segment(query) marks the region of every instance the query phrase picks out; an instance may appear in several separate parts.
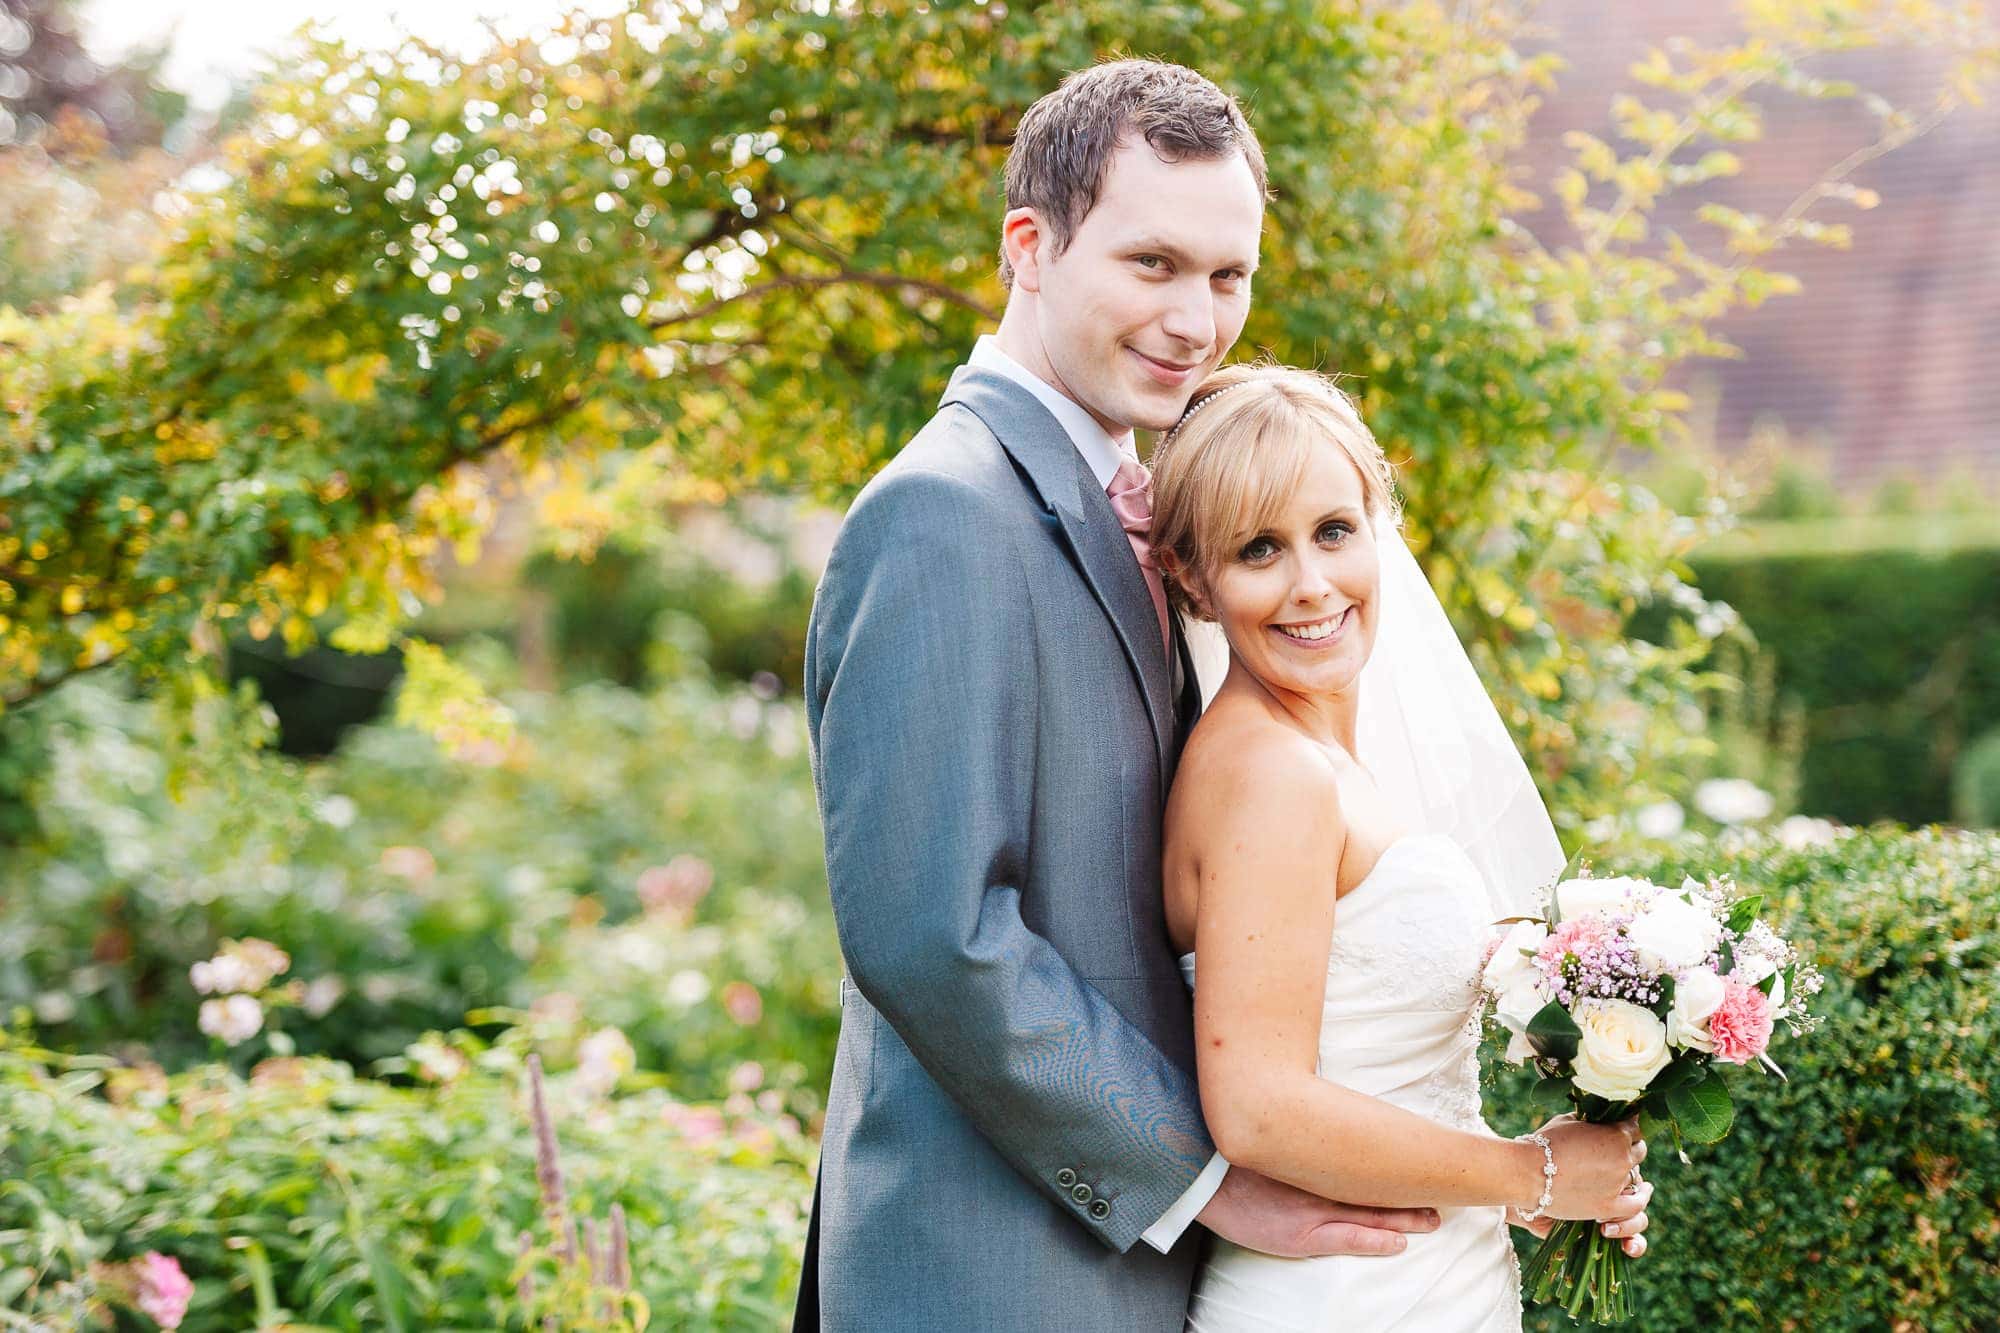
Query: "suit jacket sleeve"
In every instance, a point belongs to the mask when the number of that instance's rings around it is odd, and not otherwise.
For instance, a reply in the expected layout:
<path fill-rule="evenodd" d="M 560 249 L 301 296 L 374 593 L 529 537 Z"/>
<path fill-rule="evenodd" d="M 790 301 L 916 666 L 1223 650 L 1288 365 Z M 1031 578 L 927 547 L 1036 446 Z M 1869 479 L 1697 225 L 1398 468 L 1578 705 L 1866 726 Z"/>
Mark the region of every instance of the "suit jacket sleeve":
<path fill-rule="evenodd" d="M 1212 1156 L 1194 1082 L 1022 920 L 1021 905 L 1036 774 L 1037 646 L 1025 571 L 993 500 L 958 478 L 906 469 L 880 478 L 850 513 L 818 591 L 808 641 L 808 710 L 835 920 L 849 975 L 927 1071 L 1011 1164 L 1110 1247 L 1124 1251 L 1187 1190 Z M 1075 883 L 1067 893 L 1114 893 L 1123 887 Z"/>

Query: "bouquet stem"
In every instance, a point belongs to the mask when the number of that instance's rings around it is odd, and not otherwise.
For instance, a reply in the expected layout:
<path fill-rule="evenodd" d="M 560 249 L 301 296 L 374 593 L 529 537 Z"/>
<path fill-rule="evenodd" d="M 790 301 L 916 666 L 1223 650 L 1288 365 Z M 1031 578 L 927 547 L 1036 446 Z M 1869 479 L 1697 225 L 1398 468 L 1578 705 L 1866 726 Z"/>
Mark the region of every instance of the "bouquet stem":
<path fill-rule="evenodd" d="M 1597 1223 L 1589 1221 L 1563 1221 L 1556 1224 L 1531 1257 L 1523 1275 L 1523 1287 L 1534 1302 L 1561 1305 L 1572 1318 L 1602 1325 L 1621 1323 L 1631 1317 L 1628 1277 L 1630 1261 L 1619 1242 L 1604 1237 Z"/>

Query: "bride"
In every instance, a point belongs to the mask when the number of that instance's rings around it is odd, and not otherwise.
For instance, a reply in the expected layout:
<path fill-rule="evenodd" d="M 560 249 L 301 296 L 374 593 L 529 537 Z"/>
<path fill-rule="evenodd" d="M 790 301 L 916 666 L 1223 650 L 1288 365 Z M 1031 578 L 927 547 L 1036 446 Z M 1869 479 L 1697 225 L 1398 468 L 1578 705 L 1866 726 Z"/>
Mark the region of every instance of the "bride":
<path fill-rule="evenodd" d="M 1519 1279 L 1507 1226 L 1595 1218 L 1634 1255 L 1643 1252 L 1648 1197 L 1636 1124 L 1594 1127 L 1563 1116 L 1518 1141 L 1497 1137 L 1480 1117 L 1476 986 L 1494 926 L 1563 860 L 1529 776 L 1397 529 L 1392 469 L 1343 392 L 1309 371 L 1234 365 L 1212 376 L 1154 455 L 1152 550 L 1184 614 L 1220 626 L 1228 670 L 1187 744 L 1170 794 L 1163 870 L 1169 931 L 1193 990 L 1199 1085 L 1207 1125 L 1223 1157 L 1322 1196 L 1362 1204 L 1436 1207 L 1442 1224 L 1392 1257 L 1274 1258 L 1218 1240 L 1196 1282 L 1188 1329 L 1519 1329 Z"/>

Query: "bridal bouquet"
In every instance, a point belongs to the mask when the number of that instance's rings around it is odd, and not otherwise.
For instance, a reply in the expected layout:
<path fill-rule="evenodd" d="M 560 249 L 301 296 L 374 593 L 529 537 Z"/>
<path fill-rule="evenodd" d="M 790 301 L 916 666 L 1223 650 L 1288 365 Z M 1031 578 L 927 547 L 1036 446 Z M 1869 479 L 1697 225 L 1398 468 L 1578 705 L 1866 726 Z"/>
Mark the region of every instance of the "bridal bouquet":
<path fill-rule="evenodd" d="M 1484 969 L 1483 982 L 1493 1018 L 1509 1035 L 1507 1058 L 1517 1064 L 1531 1061 L 1542 1076 L 1532 1092 L 1536 1106 L 1607 1124 L 1638 1115 L 1649 1140 L 1671 1135 L 1677 1145 L 1718 1141 L 1733 1119 L 1733 1101 L 1720 1067 L 1755 1064 L 1783 1076 L 1766 1051 L 1779 1027 L 1803 1034 L 1815 1023 L 1804 1004 L 1822 985 L 1814 966 L 1759 917 L 1762 895 L 1741 893 L 1727 878 L 1666 888 L 1641 878 L 1566 878 L 1543 893 L 1541 916 L 1510 918 Z M 1557 1222 L 1523 1273 L 1532 1300 L 1560 1303 L 1571 1316 L 1609 1324 L 1629 1318 L 1628 1257 L 1591 1222 Z"/>

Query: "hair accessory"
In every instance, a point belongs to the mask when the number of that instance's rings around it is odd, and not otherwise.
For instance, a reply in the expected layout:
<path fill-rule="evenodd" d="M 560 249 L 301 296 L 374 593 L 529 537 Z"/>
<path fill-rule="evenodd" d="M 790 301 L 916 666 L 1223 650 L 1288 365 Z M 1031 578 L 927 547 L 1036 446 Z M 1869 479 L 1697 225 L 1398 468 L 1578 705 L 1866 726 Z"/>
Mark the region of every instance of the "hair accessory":
<path fill-rule="evenodd" d="M 1520 1221 L 1529 1222 L 1537 1220 L 1545 1213 L 1551 1202 L 1557 1169 L 1551 1144 L 1545 1135 L 1539 1132 L 1531 1132 L 1518 1137 L 1517 1141 L 1533 1142 L 1541 1147 L 1545 1161 L 1543 1168 L 1544 1183 L 1539 1201 L 1533 1211 L 1520 1213 Z"/>
<path fill-rule="evenodd" d="M 1256 379 L 1245 379 L 1207 394 L 1191 403 L 1182 416 L 1167 432 L 1165 438 L 1172 438 L 1196 413 L 1221 396 L 1233 390 L 1258 382 Z"/>

